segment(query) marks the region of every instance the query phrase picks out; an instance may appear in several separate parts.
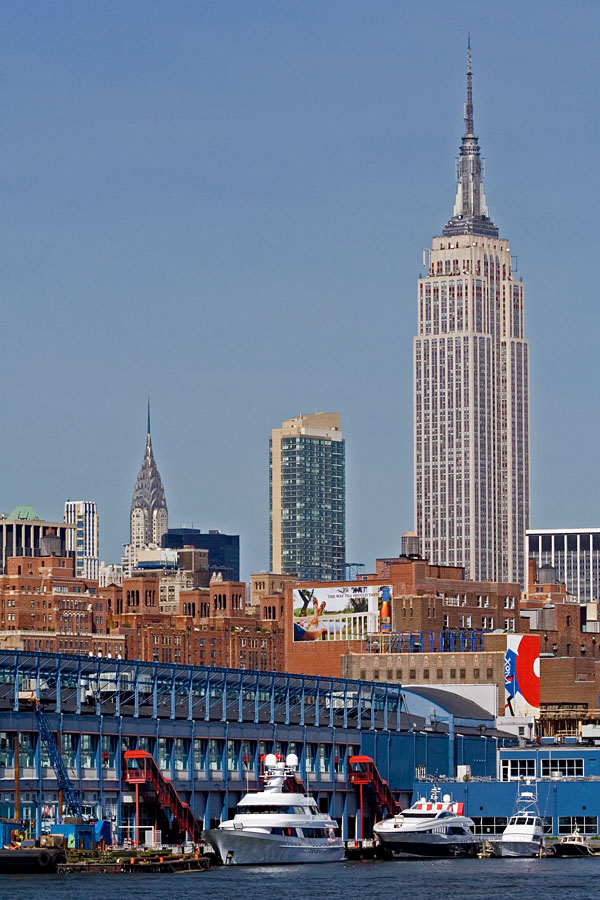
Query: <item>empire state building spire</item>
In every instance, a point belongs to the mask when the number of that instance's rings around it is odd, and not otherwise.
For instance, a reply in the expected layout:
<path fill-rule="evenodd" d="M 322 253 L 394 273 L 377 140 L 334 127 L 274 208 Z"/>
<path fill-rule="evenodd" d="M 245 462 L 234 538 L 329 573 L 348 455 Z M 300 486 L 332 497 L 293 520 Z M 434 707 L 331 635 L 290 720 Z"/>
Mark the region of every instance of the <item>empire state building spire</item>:
<path fill-rule="evenodd" d="M 454 213 L 442 234 L 433 237 L 427 273 L 418 282 L 417 333 L 414 340 L 414 442 L 415 528 L 423 557 L 433 564 L 463 567 L 467 579 L 513 583 L 516 596 L 526 574 L 525 534 L 529 524 L 529 354 L 524 325 L 524 285 L 513 275 L 511 249 L 488 216 L 483 189 L 481 160 L 474 128 L 470 45 L 467 57 L 465 129 L 460 151 L 458 189 Z M 497 622 L 487 615 L 480 620 L 483 629 L 492 629 Z"/>
<path fill-rule="evenodd" d="M 465 133 L 462 139 L 459 159 L 457 193 L 452 217 L 446 225 L 443 231 L 444 236 L 472 234 L 498 238 L 499 234 L 498 229 L 489 217 L 483 185 L 482 164 L 478 140 L 474 133 L 473 114 L 471 56 L 470 38 L 467 49 L 466 98 L 464 119 L 465 123 Z"/>

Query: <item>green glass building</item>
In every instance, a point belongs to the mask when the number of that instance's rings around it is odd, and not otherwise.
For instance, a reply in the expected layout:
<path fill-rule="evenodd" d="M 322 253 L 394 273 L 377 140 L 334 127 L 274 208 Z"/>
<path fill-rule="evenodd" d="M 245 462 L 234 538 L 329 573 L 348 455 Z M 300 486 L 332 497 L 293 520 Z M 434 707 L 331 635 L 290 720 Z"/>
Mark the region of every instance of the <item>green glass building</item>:
<path fill-rule="evenodd" d="M 313 581 L 342 580 L 345 560 L 345 443 L 341 432 L 340 415 L 336 413 L 317 413 L 313 415 L 302 415 L 283 422 L 281 428 L 273 429 L 270 442 L 270 568 L 272 572 L 295 576 L 300 580 Z"/>

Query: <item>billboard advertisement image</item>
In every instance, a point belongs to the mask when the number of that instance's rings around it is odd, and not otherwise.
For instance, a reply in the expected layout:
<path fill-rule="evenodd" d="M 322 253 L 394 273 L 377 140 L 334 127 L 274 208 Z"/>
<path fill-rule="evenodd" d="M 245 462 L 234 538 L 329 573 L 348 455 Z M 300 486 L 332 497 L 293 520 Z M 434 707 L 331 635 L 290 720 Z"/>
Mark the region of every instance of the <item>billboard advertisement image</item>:
<path fill-rule="evenodd" d="M 360 585 L 296 589 L 293 592 L 294 620 L 294 641 L 303 641 L 356 639 L 378 631 L 381 623 L 382 627 L 390 628 L 390 613 L 391 587 L 387 585 L 364 584 Z"/>
<path fill-rule="evenodd" d="M 539 716 L 540 698 L 540 676 L 539 635 L 508 635 L 504 669 L 505 681 L 505 715 L 512 716 Z"/>

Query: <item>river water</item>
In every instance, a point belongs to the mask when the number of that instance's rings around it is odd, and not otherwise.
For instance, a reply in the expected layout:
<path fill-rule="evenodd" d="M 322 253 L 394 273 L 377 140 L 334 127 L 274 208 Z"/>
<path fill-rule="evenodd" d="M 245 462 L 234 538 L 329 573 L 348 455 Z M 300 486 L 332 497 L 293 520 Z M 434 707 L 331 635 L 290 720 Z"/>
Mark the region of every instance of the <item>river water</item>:
<path fill-rule="evenodd" d="M 335 864 L 274 867 L 239 867 L 215 868 L 209 871 L 171 875 L 130 875 L 0 876 L 0 900 L 122 900 L 261 900 L 402 900 L 407 897 L 416 900 L 517 900 L 559 898 L 571 900 L 596 900 L 599 895 L 600 857 L 585 859 L 469 859 L 465 860 L 348 862 Z"/>

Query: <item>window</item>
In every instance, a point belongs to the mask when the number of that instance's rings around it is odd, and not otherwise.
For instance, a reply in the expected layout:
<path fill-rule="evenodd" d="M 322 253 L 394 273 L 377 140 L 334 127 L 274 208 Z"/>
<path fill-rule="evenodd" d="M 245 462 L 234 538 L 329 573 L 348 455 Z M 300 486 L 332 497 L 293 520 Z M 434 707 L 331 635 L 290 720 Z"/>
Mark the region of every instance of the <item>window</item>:
<path fill-rule="evenodd" d="M 208 751 L 209 761 L 209 770 L 216 771 L 221 768 L 221 758 L 222 748 L 219 741 L 215 739 L 209 739 Z"/>
<path fill-rule="evenodd" d="M 507 817 L 479 817 L 471 816 L 474 824 L 473 831 L 474 834 L 483 835 L 500 835 L 508 823 Z"/>
<path fill-rule="evenodd" d="M 596 835 L 598 832 L 598 820 L 596 816 L 562 816 L 558 818 L 558 835 L 570 835 L 576 828 L 581 833 L 587 835 Z"/>
<path fill-rule="evenodd" d="M 570 758 L 568 759 L 545 759 L 541 760 L 541 778 L 562 777 L 584 777 L 584 762 L 583 758 Z"/>
<path fill-rule="evenodd" d="M 501 781 L 509 781 L 527 778 L 535 778 L 535 759 L 503 759 L 501 769 Z"/>

